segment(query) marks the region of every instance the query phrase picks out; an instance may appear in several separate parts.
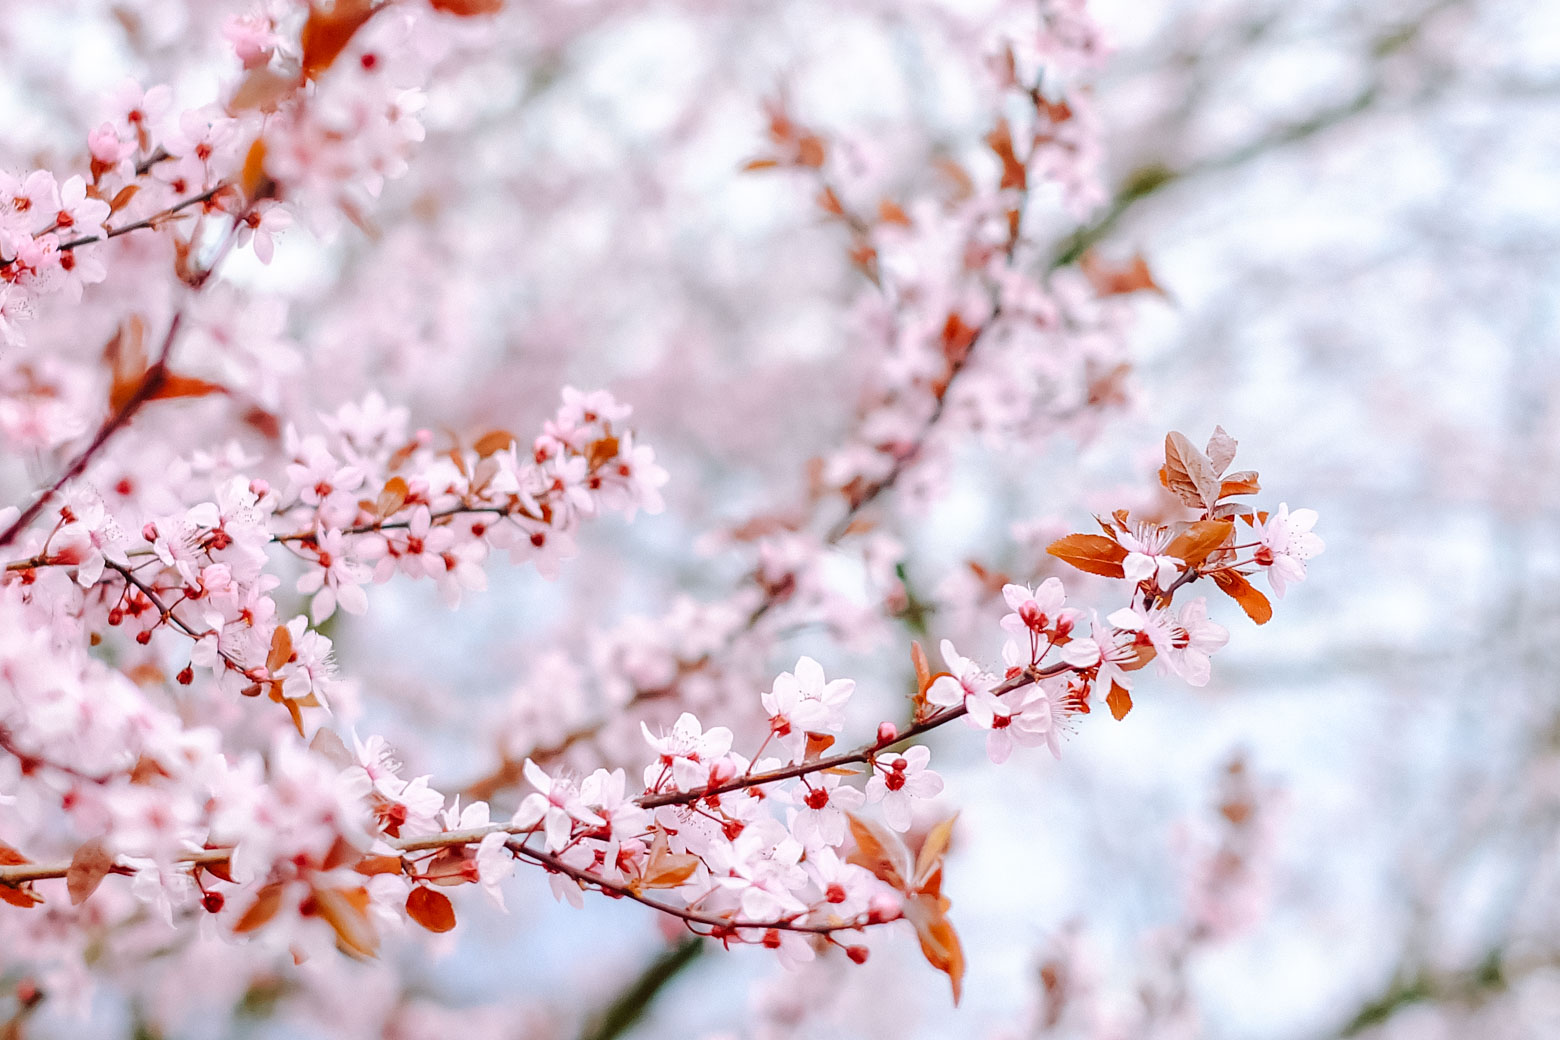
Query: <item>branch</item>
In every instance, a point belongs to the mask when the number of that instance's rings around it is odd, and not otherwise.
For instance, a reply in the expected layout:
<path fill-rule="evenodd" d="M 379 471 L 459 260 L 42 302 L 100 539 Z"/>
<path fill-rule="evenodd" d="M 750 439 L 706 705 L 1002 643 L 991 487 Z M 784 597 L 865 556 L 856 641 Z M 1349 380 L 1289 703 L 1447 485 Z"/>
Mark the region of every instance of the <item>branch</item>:
<path fill-rule="evenodd" d="M 960 704 L 938 713 L 912 726 L 888 740 L 874 742 L 850 751 L 764 772 L 741 776 L 720 784 L 707 785 L 686 791 L 674 791 L 642 796 L 635 800 L 638 806 L 649 808 L 692 803 L 734 791 L 804 776 L 852 764 L 870 762 L 878 753 L 919 736 L 967 714 L 967 706 Z M 998 684 L 991 692 L 1002 695 L 1073 669 L 1070 665 L 1060 663 L 1043 668 L 1032 667 Z"/>
<path fill-rule="evenodd" d="M 20 513 L 18 517 L 0 536 L 0 548 L 9 545 L 29 525 L 68 482 L 81 475 L 95 456 L 116 433 L 131 421 L 143 405 L 153 398 L 166 382 L 168 372 L 167 362 L 182 323 L 183 311 L 174 314 L 156 360 L 152 363 L 131 395 L 101 427 L 90 443 L 37 499 Z"/>
<path fill-rule="evenodd" d="M 592 1019 L 580 1036 L 580 1040 L 614 1040 L 629 1030 L 638 1022 L 661 991 L 700 956 L 708 946 L 701 937 L 690 936 L 660 953 Z"/>

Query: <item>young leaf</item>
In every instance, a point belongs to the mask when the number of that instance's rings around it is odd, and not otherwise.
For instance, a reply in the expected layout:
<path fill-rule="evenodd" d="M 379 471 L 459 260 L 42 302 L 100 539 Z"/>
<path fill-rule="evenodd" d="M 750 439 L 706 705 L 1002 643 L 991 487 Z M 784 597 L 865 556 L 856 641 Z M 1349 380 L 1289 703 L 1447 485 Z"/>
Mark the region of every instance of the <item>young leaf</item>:
<path fill-rule="evenodd" d="M 1183 560 L 1190 567 L 1196 567 L 1206 560 L 1208 556 L 1225 544 L 1233 530 L 1233 522 L 1229 520 L 1204 520 L 1193 523 L 1169 542 L 1164 554 Z"/>
<path fill-rule="evenodd" d="M 233 928 L 234 934 L 242 934 L 259 929 L 273 918 L 280 909 L 284 886 L 280 883 L 273 883 L 260 889 L 253 904 L 245 911 Z"/>
<path fill-rule="evenodd" d="M 1190 507 L 1201 510 L 1211 509 L 1218 499 L 1219 480 L 1209 459 L 1194 447 L 1185 436 L 1177 432 L 1170 432 L 1165 441 L 1166 465 L 1160 473 L 1165 486 Z"/>
<path fill-rule="evenodd" d="M 1110 691 L 1106 699 L 1108 705 L 1114 718 L 1118 721 L 1124 719 L 1133 706 L 1129 692 L 1117 683 L 1112 682 Z"/>
<path fill-rule="evenodd" d="M 1242 575 L 1233 571 L 1214 571 L 1211 575 L 1218 587 L 1236 600 L 1248 617 L 1260 626 L 1272 618 L 1272 607 L 1266 596 L 1258 590 Z"/>
<path fill-rule="evenodd" d="M 1212 464 L 1216 475 L 1222 475 L 1228 467 L 1236 452 L 1238 442 L 1220 426 L 1216 426 L 1206 448 L 1206 453 Z"/>
<path fill-rule="evenodd" d="M 73 906 L 79 905 L 89 897 L 113 866 L 114 859 L 102 839 L 95 838 L 80 846 L 74 854 L 66 875 L 66 880 L 70 901 Z"/>
<path fill-rule="evenodd" d="M 444 894 L 426 886 L 419 885 L 412 889 L 406 901 L 405 908 L 410 918 L 431 932 L 440 933 L 447 932 L 455 927 L 456 921 L 452 903 Z"/>
<path fill-rule="evenodd" d="M 1048 553 L 1085 572 L 1111 577 L 1124 577 L 1122 563 L 1127 555 L 1127 550 L 1113 539 L 1100 535 L 1072 534 L 1054 542 L 1046 548 Z"/>
<path fill-rule="evenodd" d="M 315 903 L 320 917 L 330 924 L 337 936 L 339 947 L 347 953 L 369 959 L 377 955 L 378 935 L 368 914 L 369 898 L 366 888 L 358 887 L 353 889 L 339 889 L 323 888 L 314 890 Z"/>

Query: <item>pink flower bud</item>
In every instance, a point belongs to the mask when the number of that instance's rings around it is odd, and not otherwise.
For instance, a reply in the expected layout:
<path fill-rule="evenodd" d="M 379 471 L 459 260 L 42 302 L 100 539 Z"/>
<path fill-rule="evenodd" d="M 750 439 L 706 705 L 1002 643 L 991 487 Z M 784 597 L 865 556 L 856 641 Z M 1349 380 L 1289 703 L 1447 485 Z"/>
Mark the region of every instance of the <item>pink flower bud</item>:
<path fill-rule="evenodd" d="M 877 742 L 880 747 L 895 742 L 898 738 L 898 732 L 896 727 L 892 722 L 885 721 L 879 724 L 877 732 Z"/>

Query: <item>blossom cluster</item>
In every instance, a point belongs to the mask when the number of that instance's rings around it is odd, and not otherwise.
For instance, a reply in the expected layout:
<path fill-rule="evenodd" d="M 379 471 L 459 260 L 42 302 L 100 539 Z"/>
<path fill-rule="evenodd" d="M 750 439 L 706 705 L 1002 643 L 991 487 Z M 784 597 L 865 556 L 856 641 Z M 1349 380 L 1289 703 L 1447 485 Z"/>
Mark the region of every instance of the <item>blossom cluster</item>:
<path fill-rule="evenodd" d="M 990 128 L 978 154 L 941 164 L 943 182 L 896 201 L 836 143 L 772 104 L 768 152 L 749 169 L 784 168 L 808 181 L 862 281 L 851 323 L 861 379 L 851 432 L 811 470 L 807 505 L 735 523 L 709 542 L 745 555 L 746 571 L 726 596 L 679 596 L 654 617 L 631 617 L 581 637 L 588 670 L 557 645 L 537 655 L 493 727 L 500 763 L 464 788 L 406 768 L 383 736 L 349 728 L 361 690 L 337 666 L 331 619 L 369 611 L 372 588 L 396 578 L 431 582 L 452 608 L 485 589 L 495 553 L 555 578 L 575 555 L 582 523 L 661 511 L 666 473 L 614 394 L 570 389 L 535 434 L 434 432 L 377 392 L 305 408 L 296 372 L 330 384 L 329 364 L 308 360 L 285 308 L 218 279 L 222 256 L 245 245 L 267 263 L 283 227 L 331 235 L 342 219 L 372 233 L 374 200 L 424 134 L 417 114 L 450 39 L 427 27 L 495 12 L 489 0 L 268 0 L 223 23 L 227 70 L 219 96 L 182 109 L 169 86 L 124 85 L 88 137 L 85 174 L 0 174 L 0 335 L 13 351 L 0 375 L 0 436 L 45 456 L 89 438 L 20 506 L 0 510 L 0 900 L 0 933 L 46 992 L 89 999 L 81 978 L 102 942 L 142 943 L 145 923 L 219 936 L 252 958 L 371 957 L 409 921 L 435 933 L 457 926 L 452 890 L 475 884 L 500 907 L 517 864 L 546 873 L 557 896 L 579 905 L 588 891 L 640 902 L 723 944 L 768 947 L 793 966 L 832 951 L 863 962 L 873 934 L 908 927 L 958 998 L 965 968 L 942 871 L 954 835 L 928 735 L 955 721 L 978 730 L 994 764 L 1030 746 L 1055 754 L 1099 699 L 1123 719 L 1147 664 L 1199 687 L 1229 635 L 1189 587 L 1210 581 L 1260 624 L 1272 613 L 1253 576 L 1282 596 L 1322 547 L 1311 510 L 1261 512 L 1236 501 L 1259 490 L 1255 473 L 1228 473 L 1235 442 L 1219 429 L 1204 451 L 1171 434 L 1160 481 L 1180 507 L 1134 518 L 1122 509 L 1050 545 L 1051 557 L 1117 584 L 1080 591 L 1057 577 L 998 583 L 1008 613 L 979 619 L 1002 652 L 986 660 L 943 639 L 939 667 L 913 642 L 914 692 L 861 740 L 844 741 L 864 711 L 851 678 L 827 678 L 820 650 L 775 676 L 782 642 L 821 630 L 836 643 L 866 652 L 926 615 L 901 566 L 909 550 L 884 513 L 891 490 L 918 508 L 937 492 L 960 434 L 1008 446 L 1089 429 L 1124 399 L 1127 298 L 1153 279 L 1058 263 L 1035 229 L 1049 194 L 1075 217 L 1099 200 L 1097 136 L 1087 93 L 1069 77 L 1096 66 L 1103 50 L 1078 2 L 1046 4 L 1038 32 L 997 47 Z M 90 357 L 22 336 L 19 320 L 99 292 L 106 301 Z M 860 571 L 853 594 L 841 592 L 840 567 Z"/>

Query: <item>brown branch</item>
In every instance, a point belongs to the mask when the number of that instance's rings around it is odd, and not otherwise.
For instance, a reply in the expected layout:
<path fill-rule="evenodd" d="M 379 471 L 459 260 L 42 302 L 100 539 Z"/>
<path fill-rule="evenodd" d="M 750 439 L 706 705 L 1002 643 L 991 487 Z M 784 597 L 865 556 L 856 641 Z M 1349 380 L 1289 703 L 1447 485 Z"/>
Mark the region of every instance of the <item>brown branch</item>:
<path fill-rule="evenodd" d="M 130 396 L 99 429 L 89 444 L 66 468 L 56 480 L 39 495 L 0 536 L 0 548 L 9 545 L 29 525 L 68 482 L 78 477 L 107 442 L 135 416 L 142 406 L 152 399 L 165 383 L 168 375 L 167 361 L 182 324 L 183 311 L 174 314 L 157 358 L 146 371 Z"/>
<path fill-rule="evenodd" d="M 708 785 L 688 790 L 643 795 L 635 800 L 637 805 L 646 808 L 688 804 L 734 791 L 791 779 L 852 764 L 870 762 L 878 753 L 928 732 L 967 714 L 967 707 L 961 703 L 938 713 L 896 734 L 892 739 L 876 741 L 853 750 L 764 772 L 745 775 L 720 784 Z M 1002 695 L 1073 669 L 1070 665 L 1060 663 L 1043 668 L 1032 667 L 1000 683 L 991 691 L 995 694 Z"/>
<path fill-rule="evenodd" d="M 629 885 L 613 881 L 569 865 L 550 853 L 526 845 L 526 838 L 522 837 L 507 842 L 505 846 L 517 855 L 530 859 L 552 871 L 564 874 L 581 883 L 619 897 L 624 897 L 681 920 L 690 925 L 699 924 L 713 928 L 716 936 L 734 936 L 741 930 L 780 930 L 825 935 L 844 930 L 860 930 L 873 922 L 865 916 L 836 924 L 800 924 L 794 918 L 754 922 L 735 920 L 726 916 L 697 911 L 664 903 L 646 896 Z"/>

